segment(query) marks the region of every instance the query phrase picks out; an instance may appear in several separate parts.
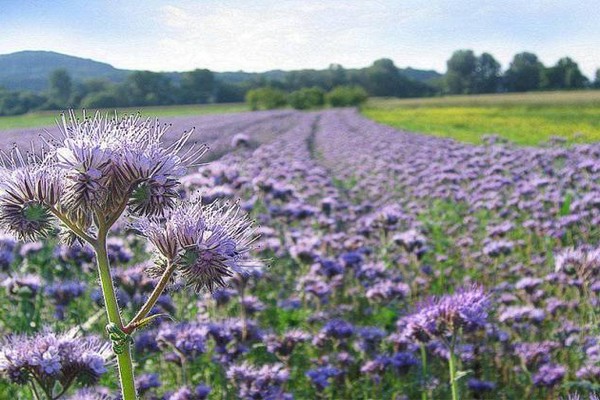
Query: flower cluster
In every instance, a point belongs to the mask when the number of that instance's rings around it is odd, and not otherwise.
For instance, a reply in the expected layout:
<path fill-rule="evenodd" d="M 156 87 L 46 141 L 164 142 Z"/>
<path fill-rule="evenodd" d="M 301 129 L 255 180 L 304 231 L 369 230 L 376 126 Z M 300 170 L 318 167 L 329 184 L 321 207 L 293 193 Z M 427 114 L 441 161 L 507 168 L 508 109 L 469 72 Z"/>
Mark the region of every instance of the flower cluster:
<path fill-rule="evenodd" d="M 155 247 L 159 257 L 155 267 L 150 270 L 153 276 L 159 277 L 167 273 L 173 273 L 173 279 L 181 281 L 198 292 L 206 289 L 212 292 L 217 288 L 225 286 L 228 280 L 236 274 L 246 274 L 259 265 L 251 256 L 252 245 L 257 238 L 251 220 L 240 211 L 238 204 L 224 204 L 214 203 L 204 206 L 200 198 L 196 197 L 189 201 L 180 203 L 166 218 L 166 223 L 150 218 L 139 220 L 135 226 Z"/>
<path fill-rule="evenodd" d="M 60 383 L 63 388 L 67 388 L 76 381 L 89 385 L 95 384 L 106 371 L 106 364 L 111 354 L 109 345 L 94 337 L 77 337 L 73 332 L 58 334 L 46 331 L 31 337 L 20 335 L 14 335 L 6 338 L 0 349 L 0 372 L 4 377 L 12 382 L 23 385 L 29 383 L 40 385 L 42 390 L 46 393 L 51 393 L 56 383 Z"/>
<path fill-rule="evenodd" d="M 80 238 L 85 235 L 92 235 L 95 229 L 112 225 L 127 208 L 132 215 L 143 216 L 162 215 L 174 206 L 179 182 L 189 166 L 195 164 L 205 151 L 205 146 L 187 146 L 191 131 L 184 133 L 180 139 L 167 148 L 162 146 L 162 139 L 168 128 L 150 119 L 142 120 L 137 116 L 127 116 L 123 118 L 104 116 L 98 113 L 93 118 L 83 114 L 81 121 L 72 111 L 68 118 L 63 114 L 60 135 L 46 138 L 47 149 L 39 154 L 33 152 L 24 156 L 18 149 L 5 156 L 5 165 L 0 182 L 0 225 L 7 231 L 18 236 L 22 240 L 31 240 L 49 233 L 53 228 L 55 217 L 60 220 L 66 239 L 74 240 L 73 231 Z"/>
<path fill-rule="evenodd" d="M 420 342 L 426 342 L 433 338 L 445 338 L 456 334 L 459 329 L 467 331 L 483 328 L 486 322 L 490 305 L 489 297 L 484 292 L 481 287 L 475 286 L 468 289 L 460 289 L 454 294 L 444 296 L 440 298 L 433 298 L 421 305 L 416 312 L 401 319 L 398 324 L 403 327 L 403 335 L 412 340 Z"/>

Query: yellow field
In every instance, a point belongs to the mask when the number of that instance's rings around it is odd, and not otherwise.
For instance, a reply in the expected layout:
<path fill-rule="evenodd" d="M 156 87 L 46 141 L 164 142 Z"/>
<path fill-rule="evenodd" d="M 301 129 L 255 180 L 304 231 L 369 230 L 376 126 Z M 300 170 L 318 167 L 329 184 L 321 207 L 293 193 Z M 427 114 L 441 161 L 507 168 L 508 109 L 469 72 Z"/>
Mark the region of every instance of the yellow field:
<path fill-rule="evenodd" d="M 419 99 L 371 99 L 363 109 L 363 114 L 377 121 L 400 129 L 454 138 L 463 141 L 479 143 L 484 134 L 498 134 L 518 144 L 527 145 L 536 145 L 548 140 L 551 136 L 562 136 L 572 143 L 600 141 L 600 91 L 589 91 L 555 92 L 541 92 L 518 94 L 504 94 L 469 96 L 454 96 Z"/>

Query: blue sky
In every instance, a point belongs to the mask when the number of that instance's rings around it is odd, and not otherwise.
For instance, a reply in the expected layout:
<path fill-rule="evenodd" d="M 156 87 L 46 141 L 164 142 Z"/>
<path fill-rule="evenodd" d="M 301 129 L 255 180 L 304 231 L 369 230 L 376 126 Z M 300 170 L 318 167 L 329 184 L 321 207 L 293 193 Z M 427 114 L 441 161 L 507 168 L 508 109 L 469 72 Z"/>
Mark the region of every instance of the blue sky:
<path fill-rule="evenodd" d="M 455 49 L 473 49 L 477 54 L 486 51 L 495 56 L 505 69 L 515 53 L 525 50 L 535 52 L 546 65 L 553 65 L 560 57 L 571 56 L 589 78 L 600 65 L 600 7 L 598 0 L 563 1 L 521 0 L 488 1 L 482 0 L 426 0 L 365 0 L 359 1 L 315 0 L 293 1 L 280 0 L 226 1 L 199 0 L 161 1 L 156 0 L 134 1 L 98 0 L 76 1 L 57 0 L 53 1 L 0 0 L 0 54 L 24 50 L 50 50 L 107 62 L 119 68 L 167 71 L 207 68 L 218 71 L 262 71 L 272 69 L 326 68 L 330 63 L 339 63 L 346 67 L 362 67 L 381 57 L 392 58 L 398 66 L 445 71 L 445 62 Z"/>

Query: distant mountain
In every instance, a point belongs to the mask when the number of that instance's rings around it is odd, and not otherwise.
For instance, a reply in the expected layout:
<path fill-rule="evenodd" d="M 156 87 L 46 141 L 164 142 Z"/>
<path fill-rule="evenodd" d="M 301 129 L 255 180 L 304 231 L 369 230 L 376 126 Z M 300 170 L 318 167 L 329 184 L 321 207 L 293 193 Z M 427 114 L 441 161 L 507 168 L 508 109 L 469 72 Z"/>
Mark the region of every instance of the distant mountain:
<path fill-rule="evenodd" d="M 75 82 L 96 78 L 102 78 L 115 83 L 123 82 L 132 71 L 115 68 L 109 64 L 73 56 L 47 51 L 22 51 L 15 53 L 0 55 L 0 86 L 10 90 L 27 90 L 38 92 L 46 90 L 49 84 L 48 79 L 50 75 L 54 70 L 62 68 L 67 70 Z M 234 84 L 263 78 L 268 80 L 283 81 L 289 71 L 275 70 L 259 73 L 251 73 L 242 71 L 232 72 L 215 72 L 216 78 L 221 81 Z M 423 82 L 443 76 L 435 71 L 420 70 L 409 68 L 399 70 L 406 77 Z M 166 74 L 177 83 L 181 76 L 181 72 L 167 72 Z"/>
<path fill-rule="evenodd" d="M 0 55 L 0 86 L 13 90 L 29 90 L 37 92 L 47 89 L 49 76 L 55 69 L 65 68 L 76 82 L 92 78 L 104 78 L 113 82 L 122 82 L 131 71 L 117 69 L 107 63 L 46 51 L 23 51 L 4 55 Z"/>

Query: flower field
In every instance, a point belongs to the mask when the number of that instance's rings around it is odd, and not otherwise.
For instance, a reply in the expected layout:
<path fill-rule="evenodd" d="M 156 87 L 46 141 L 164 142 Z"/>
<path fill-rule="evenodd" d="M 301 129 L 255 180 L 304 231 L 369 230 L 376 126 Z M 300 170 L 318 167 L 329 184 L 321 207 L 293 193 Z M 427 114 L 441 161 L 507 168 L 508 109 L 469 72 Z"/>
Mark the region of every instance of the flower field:
<path fill-rule="evenodd" d="M 600 392 L 600 143 L 568 145 L 555 139 L 540 147 L 518 147 L 493 134 L 476 146 L 444 138 L 407 133 L 372 121 L 349 109 L 308 112 L 286 110 L 161 119 L 172 124 L 164 138 L 165 146 L 177 146 L 180 135 L 195 126 L 189 140 L 208 144 L 210 151 L 179 180 L 183 199 L 199 193 L 205 205 L 227 200 L 256 220 L 256 233 L 244 221 L 236 225 L 237 238 L 252 248 L 253 265 L 225 278 L 226 288 L 196 279 L 189 289 L 174 280 L 150 311 L 156 317 L 140 325 L 129 341 L 114 337 L 128 332 L 108 329 L 114 346 L 131 346 L 137 391 L 140 399 L 561 399 L 590 399 Z M 120 394 L 115 358 L 106 331 L 106 319 L 93 249 L 88 246 L 66 245 L 53 230 L 48 238 L 22 243 L 8 233 L 0 238 L 0 399 L 118 399 Z M 153 253 L 162 246 L 149 225 L 129 224 L 123 219 L 115 223 L 105 246 L 123 319 L 131 321 L 157 285 L 156 270 L 164 269 Z M 5 151 L 15 142 L 26 150 L 40 129 L 1 131 Z M 238 222 L 239 215 L 224 214 Z"/>

